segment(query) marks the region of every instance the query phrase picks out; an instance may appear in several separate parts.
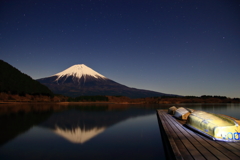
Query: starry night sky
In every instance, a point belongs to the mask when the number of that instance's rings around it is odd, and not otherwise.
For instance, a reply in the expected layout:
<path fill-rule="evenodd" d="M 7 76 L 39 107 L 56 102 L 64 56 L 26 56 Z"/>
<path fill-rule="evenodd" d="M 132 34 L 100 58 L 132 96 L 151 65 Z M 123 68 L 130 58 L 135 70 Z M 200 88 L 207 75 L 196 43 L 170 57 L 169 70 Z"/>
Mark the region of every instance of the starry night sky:
<path fill-rule="evenodd" d="M 240 97 L 240 1 L 234 0 L 117 0 L 1 0 L 0 5 L 0 58 L 35 79 L 50 76 L 76 64 L 84 64 L 103 75 L 117 82 L 131 87 L 173 94 L 198 96 L 205 95 L 217 95 L 231 97 Z"/>

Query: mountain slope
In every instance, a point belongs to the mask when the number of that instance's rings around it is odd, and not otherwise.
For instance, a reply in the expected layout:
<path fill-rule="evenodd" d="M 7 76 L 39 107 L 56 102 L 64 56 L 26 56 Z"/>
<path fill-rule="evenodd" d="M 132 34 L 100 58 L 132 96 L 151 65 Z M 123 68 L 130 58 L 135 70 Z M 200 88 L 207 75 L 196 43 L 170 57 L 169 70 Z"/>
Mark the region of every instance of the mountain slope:
<path fill-rule="evenodd" d="M 2 60 L 0 60 L 0 92 L 9 92 L 13 94 L 34 94 L 49 95 L 53 95 L 53 93 L 45 86 L 34 80 L 29 76 L 21 72 L 17 69 Z"/>
<path fill-rule="evenodd" d="M 68 96 L 75 97 L 85 95 L 102 95 L 119 96 L 117 95 L 125 96 L 133 98 L 140 98 L 147 97 L 164 96 L 168 94 L 151 91 L 133 88 L 128 87 L 124 85 L 118 83 L 110 79 L 109 79 L 95 71 L 83 64 L 79 64 L 81 65 L 75 65 L 63 71 L 49 77 L 38 79 L 36 80 L 45 85 L 56 94 L 62 94 Z"/>

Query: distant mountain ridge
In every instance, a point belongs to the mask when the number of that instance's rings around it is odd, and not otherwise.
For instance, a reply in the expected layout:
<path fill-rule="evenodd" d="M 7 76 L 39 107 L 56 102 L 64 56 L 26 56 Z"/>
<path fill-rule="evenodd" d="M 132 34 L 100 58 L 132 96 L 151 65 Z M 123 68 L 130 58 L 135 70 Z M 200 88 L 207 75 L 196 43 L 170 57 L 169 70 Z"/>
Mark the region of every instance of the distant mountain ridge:
<path fill-rule="evenodd" d="M 37 79 L 39 82 L 45 85 L 53 92 L 57 94 L 61 94 L 67 96 L 74 97 L 86 95 L 99 95 L 120 96 L 126 96 L 132 98 L 156 97 L 165 96 L 171 96 L 170 94 L 166 94 L 147 90 L 132 88 L 126 86 L 118 83 L 110 79 L 109 79 L 90 68 L 83 64 L 77 64 L 79 65 L 74 65 L 70 67 L 63 71 L 46 78 Z"/>
<path fill-rule="evenodd" d="M 28 94 L 43 95 L 47 95 L 49 96 L 54 94 L 48 89 L 48 88 L 37 81 L 32 79 L 31 77 L 23 73 L 6 62 L 5 62 L 2 60 L 0 60 L 0 92 L 4 92 L 14 94 L 18 94 L 23 95 Z"/>

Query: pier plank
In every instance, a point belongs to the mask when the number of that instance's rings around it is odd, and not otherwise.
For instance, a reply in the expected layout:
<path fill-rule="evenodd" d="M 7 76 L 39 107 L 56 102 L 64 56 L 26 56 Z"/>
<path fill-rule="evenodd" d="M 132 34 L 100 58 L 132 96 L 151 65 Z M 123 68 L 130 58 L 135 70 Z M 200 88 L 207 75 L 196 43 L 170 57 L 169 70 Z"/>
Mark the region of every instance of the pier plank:
<path fill-rule="evenodd" d="M 211 158 L 211 160 L 213 156 L 216 157 L 218 158 L 216 159 L 229 159 L 226 155 L 219 151 L 218 150 L 217 148 L 213 149 L 213 146 L 210 144 L 205 142 L 204 139 L 206 139 L 206 137 L 202 137 L 200 136 L 199 138 L 199 134 L 192 131 L 187 128 L 182 126 L 177 123 L 177 120 L 170 115 L 167 116 L 169 116 L 169 120 L 173 123 L 171 124 L 175 125 L 177 124 L 184 130 L 191 135 L 193 139 L 190 139 L 190 141 L 194 142 L 194 143 L 201 152 L 207 159 Z M 212 142 L 211 139 L 210 142 Z M 196 140 L 193 140 L 194 139 Z"/>
<path fill-rule="evenodd" d="M 166 125 L 168 126 L 170 133 L 174 140 L 181 154 L 184 159 L 192 159 L 191 153 L 190 155 L 189 152 L 188 148 L 187 148 L 185 143 L 182 143 L 182 141 L 175 132 L 174 130 L 168 122 L 166 118 L 165 118 L 163 114 L 162 117 L 166 122 L 167 123 Z"/>
<path fill-rule="evenodd" d="M 178 136 L 178 138 L 176 139 L 178 139 L 185 145 L 188 150 L 189 154 L 191 154 L 191 156 L 195 159 L 205 159 L 201 153 L 200 153 L 196 147 L 199 147 L 194 145 L 193 145 L 191 141 L 189 141 L 189 137 L 188 136 L 190 135 L 185 134 L 183 130 L 180 130 L 182 129 L 178 126 L 171 125 L 174 130 L 175 128 L 175 131 L 171 133 L 173 133 L 173 134 Z M 167 119 L 169 118 L 165 115 L 164 114 L 165 118 L 167 118 Z"/>
<path fill-rule="evenodd" d="M 229 159 L 224 155 L 220 153 L 222 152 L 219 152 L 219 156 L 217 156 L 207 149 L 205 145 L 206 145 L 206 142 L 204 146 L 204 144 L 201 143 L 200 139 L 195 138 L 195 133 L 191 132 L 187 132 L 187 130 L 185 130 L 183 126 L 178 124 L 175 119 L 171 118 L 169 118 L 173 125 L 176 127 L 188 138 L 189 142 L 190 142 L 195 146 L 196 150 L 198 150 L 202 155 L 204 157 L 207 159 L 211 159 L 211 160 L 215 159 L 219 159 L 216 157 L 220 157 L 222 158 Z"/>
<path fill-rule="evenodd" d="M 172 136 L 171 132 L 172 132 L 169 127 L 167 123 L 167 119 L 166 121 L 161 115 L 160 118 L 161 120 L 160 121 L 162 124 L 162 128 L 163 128 L 166 135 L 167 136 L 163 138 L 168 138 L 169 142 L 169 144 L 172 148 L 172 151 L 175 157 L 175 159 L 183 159 L 181 153 L 185 152 L 185 149 L 184 151 L 180 153 L 179 148 L 177 146 L 173 136 Z M 180 149 L 183 149 L 181 146 Z"/>
<path fill-rule="evenodd" d="M 234 143 L 215 141 L 208 138 L 185 127 L 184 125 L 185 121 L 179 120 L 178 120 L 171 115 L 169 113 L 168 115 L 166 110 L 157 110 L 157 114 L 159 121 L 160 128 L 162 128 L 162 132 L 167 136 L 162 136 L 162 138 L 166 138 L 170 140 L 164 142 L 169 142 L 171 147 L 172 151 L 171 153 L 176 154 L 175 157 L 177 159 L 223 159 L 240 159 L 240 143 L 238 142 L 234 142 Z"/>
<path fill-rule="evenodd" d="M 211 149 L 215 149 L 214 148 L 218 150 L 229 158 L 232 159 L 240 159 L 240 157 L 235 154 L 230 150 L 229 149 L 227 146 L 226 148 L 227 144 L 225 143 L 235 143 L 233 142 L 222 142 L 214 141 L 205 137 L 201 135 L 198 135 L 202 137 L 204 141 L 207 141 L 210 145 L 211 143 L 212 147 Z"/>

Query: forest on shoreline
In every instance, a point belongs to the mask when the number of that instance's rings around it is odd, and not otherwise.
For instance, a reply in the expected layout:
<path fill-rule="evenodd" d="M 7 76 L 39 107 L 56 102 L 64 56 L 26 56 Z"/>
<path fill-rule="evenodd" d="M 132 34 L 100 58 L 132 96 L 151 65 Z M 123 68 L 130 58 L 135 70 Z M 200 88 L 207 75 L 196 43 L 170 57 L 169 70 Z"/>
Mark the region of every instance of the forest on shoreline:
<path fill-rule="evenodd" d="M 141 98 L 133 99 L 128 97 L 122 96 L 82 96 L 76 97 L 74 98 L 61 95 L 52 95 L 54 96 L 40 95 L 41 94 L 36 95 L 24 94 L 25 95 L 17 94 L 11 94 L 2 92 L 1 94 L 0 92 L 0 103 L 4 103 L 19 102 L 68 102 L 83 102 L 87 103 L 88 102 L 110 103 L 129 104 L 169 104 L 190 103 L 240 103 L 240 98 L 230 98 L 223 96 L 215 96 L 205 95 L 198 97 L 194 96 L 164 97 L 155 97 Z"/>

